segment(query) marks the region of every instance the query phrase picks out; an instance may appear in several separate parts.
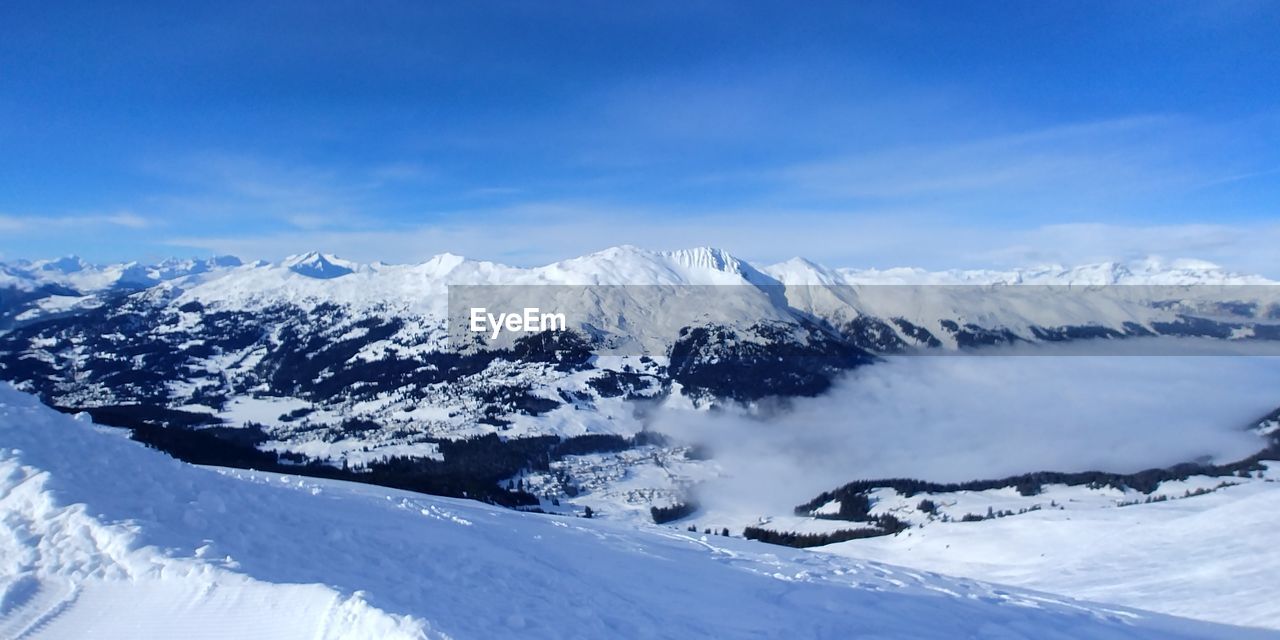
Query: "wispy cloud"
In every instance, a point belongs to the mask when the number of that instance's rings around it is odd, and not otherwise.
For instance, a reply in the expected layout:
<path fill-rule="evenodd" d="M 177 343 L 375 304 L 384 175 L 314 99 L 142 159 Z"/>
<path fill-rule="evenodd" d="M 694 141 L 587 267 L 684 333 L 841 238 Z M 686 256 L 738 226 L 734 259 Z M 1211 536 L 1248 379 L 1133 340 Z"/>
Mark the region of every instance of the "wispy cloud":
<path fill-rule="evenodd" d="M 1010 135 L 1002 135 L 955 143 L 904 146 L 801 164 L 780 170 L 773 177 L 784 187 L 820 196 L 854 198 L 906 204 L 927 202 L 949 208 L 981 204 L 1000 211 L 1015 208 L 1038 216 L 1076 204 L 1120 204 L 1136 196 L 1167 190 L 1181 191 L 1204 181 L 1207 177 L 1235 173 L 1239 166 L 1211 166 L 1200 152 L 1206 144 L 1195 123 L 1168 116 L 1141 116 L 1129 118 L 1051 127 Z"/>
<path fill-rule="evenodd" d="M 200 216 L 210 225 L 229 220 L 286 221 L 291 219 L 308 220 L 326 216 L 332 223 L 351 213 L 356 208 L 358 188 L 336 169 L 276 161 L 257 156 L 237 154 L 205 153 L 151 164 L 145 168 L 168 186 L 146 197 L 147 207 L 181 216 Z"/>
<path fill-rule="evenodd" d="M 105 226 L 137 230 L 150 228 L 156 225 L 156 220 L 128 211 L 110 213 L 58 216 L 32 215 L 14 215 L 0 214 L 0 230 L 12 233 L 41 233 L 53 230 L 63 231 L 78 228 L 100 228 Z"/>

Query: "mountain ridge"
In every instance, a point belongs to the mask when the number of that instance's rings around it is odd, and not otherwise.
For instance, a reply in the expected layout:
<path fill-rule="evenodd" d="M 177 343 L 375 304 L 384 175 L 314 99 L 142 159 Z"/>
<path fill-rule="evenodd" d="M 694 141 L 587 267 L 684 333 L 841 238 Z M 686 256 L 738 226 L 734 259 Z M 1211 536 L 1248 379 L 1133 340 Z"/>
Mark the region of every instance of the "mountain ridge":
<path fill-rule="evenodd" d="M 931 271 L 916 267 L 863 268 L 829 267 L 800 256 L 775 264 L 757 265 L 716 247 L 703 247 L 657 252 L 629 245 L 623 245 L 538 266 L 520 267 L 443 253 L 415 263 L 357 262 L 343 259 L 331 252 L 313 251 L 292 255 L 278 261 L 247 262 L 234 256 L 216 256 L 200 259 L 169 258 L 150 265 L 135 261 L 93 264 L 74 256 L 48 260 L 0 262 L 0 287 L 34 287 L 43 284 L 72 285 L 87 293 L 122 285 L 152 284 L 215 271 L 286 268 L 302 275 L 320 279 L 333 279 L 356 273 L 380 273 L 414 269 L 441 277 L 461 267 L 476 273 L 533 274 L 538 284 L 570 279 L 564 284 L 605 284 L 605 278 L 585 278 L 584 273 L 606 274 L 613 277 L 608 284 L 651 284 L 676 274 L 721 273 L 757 283 L 777 280 L 785 284 L 802 283 L 806 277 L 816 277 L 816 284 L 1090 284 L 1277 284 L 1274 280 L 1257 275 L 1234 272 L 1212 263 L 1193 259 L 1167 260 L 1151 257 L 1127 261 L 1111 261 L 1070 266 L 1047 265 L 1001 269 L 980 269 Z"/>

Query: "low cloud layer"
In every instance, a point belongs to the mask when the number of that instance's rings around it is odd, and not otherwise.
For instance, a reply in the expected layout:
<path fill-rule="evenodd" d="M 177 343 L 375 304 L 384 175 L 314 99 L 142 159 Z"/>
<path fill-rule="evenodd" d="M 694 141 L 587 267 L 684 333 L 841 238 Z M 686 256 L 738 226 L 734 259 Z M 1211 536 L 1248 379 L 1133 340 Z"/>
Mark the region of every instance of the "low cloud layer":
<path fill-rule="evenodd" d="M 820 492 L 856 479 L 908 477 L 947 482 L 991 478 L 1038 470 L 1079 471 L 1094 469 L 1125 472 L 1205 458 L 1224 463 L 1256 453 L 1264 443 L 1244 428 L 1280 404 L 1280 358 L 1231 356 L 1075 356 L 1065 347 L 1041 347 L 1037 355 L 900 357 L 852 373 L 825 396 L 757 410 L 752 416 L 738 409 L 712 413 L 665 412 L 655 416 L 654 429 L 707 445 L 726 476 L 702 487 L 698 500 L 715 511 L 783 512 Z"/>

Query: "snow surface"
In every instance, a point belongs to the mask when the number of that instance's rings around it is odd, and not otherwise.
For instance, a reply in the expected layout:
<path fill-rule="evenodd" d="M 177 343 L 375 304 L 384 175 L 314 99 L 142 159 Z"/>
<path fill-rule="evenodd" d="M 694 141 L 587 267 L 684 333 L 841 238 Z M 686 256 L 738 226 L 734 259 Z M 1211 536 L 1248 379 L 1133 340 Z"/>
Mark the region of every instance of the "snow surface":
<path fill-rule="evenodd" d="M 1275 579 L 1280 573 L 1280 553 L 1274 536 L 1280 525 L 1280 482 L 1275 482 L 1276 463 L 1272 463 L 1266 480 L 1238 480 L 1239 484 L 1194 497 L 1111 508 L 1091 508 L 1075 503 L 1091 496 L 1068 497 L 1050 487 L 1036 502 L 1047 502 L 1052 495 L 1061 507 L 977 522 L 934 523 L 899 535 L 834 544 L 820 549 L 839 555 L 876 560 L 1066 594 L 1082 598 L 1141 607 L 1171 614 L 1229 623 L 1280 629 L 1280 602 L 1276 598 Z M 969 504 L 954 511 L 982 514 L 988 501 L 997 509 L 1014 508 L 1028 499 L 999 501 L 961 495 Z M 1174 496 L 1183 487 L 1165 483 Z M 910 501 L 914 502 L 935 496 L 919 494 Z"/>
<path fill-rule="evenodd" d="M 599 521 L 518 513 L 466 501 L 437 498 L 374 487 L 257 473 L 191 467 L 131 442 L 115 431 L 59 414 L 6 386 L 0 388 L 0 636 L 18 638 L 154 637 L 389 638 L 605 637 L 1120 638 L 1277 638 L 1274 632 L 1196 622 L 861 561 L 722 538 L 681 535 L 658 527 L 639 528 Z"/>

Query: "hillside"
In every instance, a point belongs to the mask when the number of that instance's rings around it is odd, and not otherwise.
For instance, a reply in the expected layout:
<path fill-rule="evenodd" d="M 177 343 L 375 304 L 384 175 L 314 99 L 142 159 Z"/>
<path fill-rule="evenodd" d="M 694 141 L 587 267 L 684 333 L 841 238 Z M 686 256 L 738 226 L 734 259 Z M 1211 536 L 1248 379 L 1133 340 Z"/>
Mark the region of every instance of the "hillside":
<path fill-rule="evenodd" d="M 54 412 L 8 387 L 0 389 L 1 560 L 0 627 L 6 637 L 378 637 L 528 638 L 595 637 L 876 637 L 925 638 L 984 637 L 1202 638 L 1273 637 L 1270 633 L 1182 620 L 882 565 L 714 537 L 707 538 L 583 519 L 517 513 L 470 502 L 430 497 L 366 486 L 188 466 L 128 441 L 115 431 Z"/>

